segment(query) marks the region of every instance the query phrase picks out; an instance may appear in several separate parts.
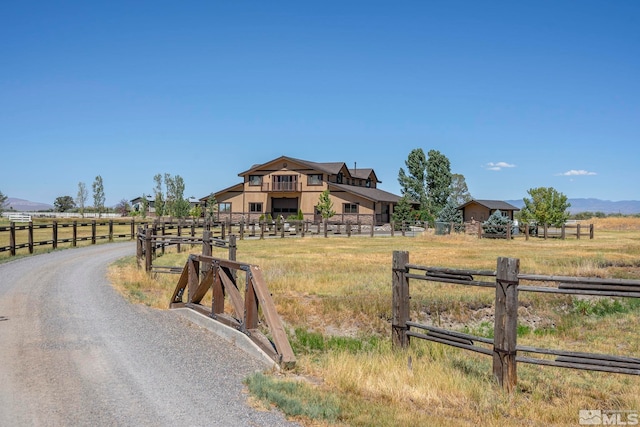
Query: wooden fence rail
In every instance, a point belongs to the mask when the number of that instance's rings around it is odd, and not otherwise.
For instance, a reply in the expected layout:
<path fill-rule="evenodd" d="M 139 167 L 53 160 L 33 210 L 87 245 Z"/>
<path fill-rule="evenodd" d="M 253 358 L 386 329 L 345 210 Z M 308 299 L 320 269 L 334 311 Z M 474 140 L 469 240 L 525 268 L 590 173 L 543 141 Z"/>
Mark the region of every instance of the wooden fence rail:
<path fill-rule="evenodd" d="M 177 228 L 177 235 L 167 235 L 164 228 L 160 231 L 156 226 L 150 227 L 146 225 L 138 227 L 136 255 L 138 267 L 144 265 L 147 272 L 162 273 L 175 273 L 180 274 L 183 268 L 179 267 L 154 265 L 154 261 L 160 256 L 165 253 L 165 249 L 170 246 L 175 246 L 178 252 L 182 251 L 182 247 L 188 245 L 191 247 L 198 245 L 202 246 L 202 254 L 211 256 L 213 247 L 229 248 L 229 259 L 234 261 L 237 248 L 235 235 L 230 235 L 228 241 L 220 238 L 213 237 L 213 232 L 205 228 L 202 233 L 202 237 L 195 237 L 195 230 L 191 227 L 190 234 L 185 236 L 181 234 L 181 229 Z"/>
<path fill-rule="evenodd" d="M 640 280 L 603 279 L 598 278 L 521 274 L 519 270 L 519 259 L 499 257 L 496 271 L 452 269 L 409 264 L 409 253 L 404 251 L 394 251 L 392 269 L 392 341 L 395 348 L 407 348 L 411 337 L 432 341 L 492 356 L 493 360 L 493 376 L 504 389 L 510 392 L 514 390 L 517 383 L 517 362 L 586 370 L 636 375 L 640 375 L 640 358 L 539 348 L 517 344 L 518 307 L 518 292 L 532 292 L 613 297 L 640 298 Z M 409 279 L 491 288 L 495 289 L 495 306 L 494 338 L 490 339 L 454 331 L 419 324 L 410 320 L 409 299 Z M 529 355 L 548 355 L 557 356 L 553 360 Z M 531 283 L 544 282 L 543 287 Z"/>
<path fill-rule="evenodd" d="M 53 249 L 57 249 L 60 244 L 70 243 L 73 248 L 80 242 L 85 241 L 95 244 L 99 240 L 105 240 L 112 241 L 118 238 L 124 238 L 135 239 L 135 220 L 125 221 L 110 220 L 106 221 L 93 220 L 87 221 L 59 222 L 55 220 L 47 223 L 36 223 L 30 222 L 24 225 L 18 225 L 12 221 L 9 226 L 0 226 L 0 238 L 4 233 L 8 234 L 8 245 L 0 246 L 0 252 L 9 251 L 11 256 L 15 256 L 20 249 L 27 249 L 31 255 L 34 251 L 35 246 L 49 246 Z M 44 240 L 35 240 L 36 233 L 41 234 L 45 229 L 50 229 L 51 237 Z M 114 232 L 116 225 L 120 229 L 119 233 Z M 0 240 L 6 242 L 6 237 Z M 102 234 L 98 233 L 99 226 Z"/>
<path fill-rule="evenodd" d="M 294 367 L 296 360 L 285 330 L 263 276 L 262 271 L 259 266 L 202 255 L 190 255 L 183 269 L 169 304 L 170 308 L 190 308 L 221 323 L 234 328 L 244 333 L 269 356 L 282 367 L 289 369 Z M 200 304 L 209 291 L 211 291 L 211 308 Z M 267 324 L 271 341 L 260 329 L 260 323 Z M 245 275 L 244 284 L 238 277 L 243 271 Z M 225 298 L 229 304 L 229 311 L 225 311 Z"/>

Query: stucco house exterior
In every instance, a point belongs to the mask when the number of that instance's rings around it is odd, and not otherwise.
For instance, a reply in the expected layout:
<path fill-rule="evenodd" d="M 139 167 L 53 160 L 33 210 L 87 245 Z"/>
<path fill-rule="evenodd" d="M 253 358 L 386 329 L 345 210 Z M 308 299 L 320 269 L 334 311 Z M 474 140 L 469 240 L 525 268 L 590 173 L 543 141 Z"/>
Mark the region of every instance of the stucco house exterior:
<path fill-rule="evenodd" d="M 367 224 L 382 224 L 390 222 L 394 207 L 401 197 L 377 188 L 379 181 L 373 168 L 348 168 L 344 162 L 320 163 L 283 156 L 264 163 L 255 165 L 237 175 L 243 179 L 240 183 L 213 193 L 218 204 L 216 219 L 235 222 L 243 220 L 247 222 L 257 221 L 270 215 L 274 218 L 295 215 L 301 212 L 305 220 L 319 221 L 320 217 L 316 208 L 321 193 L 328 189 L 335 214 L 330 220 Z M 210 195 L 199 199 L 204 207 Z"/>
<path fill-rule="evenodd" d="M 487 220 L 492 213 L 499 209 L 503 216 L 507 216 L 510 220 L 514 220 L 514 213 L 520 209 L 506 202 L 497 200 L 476 200 L 474 199 L 458 207 L 457 210 L 462 210 L 464 222 L 469 222 L 474 220 L 482 222 Z"/>

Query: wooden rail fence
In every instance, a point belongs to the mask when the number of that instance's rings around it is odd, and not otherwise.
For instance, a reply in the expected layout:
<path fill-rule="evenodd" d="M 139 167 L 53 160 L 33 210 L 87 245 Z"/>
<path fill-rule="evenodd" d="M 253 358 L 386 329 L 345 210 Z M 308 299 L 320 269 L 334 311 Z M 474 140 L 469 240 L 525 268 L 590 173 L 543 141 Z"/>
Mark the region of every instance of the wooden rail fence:
<path fill-rule="evenodd" d="M 0 234 L 9 233 L 8 245 L 0 246 L 0 252 L 8 252 L 14 257 L 19 249 L 27 249 L 31 255 L 34 251 L 34 246 L 50 246 L 56 250 L 59 244 L 70 243 L 72 247 L 77 246 L 78 242 L 88 241 L 92 244 L 96 244 L 98 240 L 105 240 L 112 241 L 117 238 L 128 238 L 133 239 L 135 235 L 135 224 L 133 220 L 127 221 L 100 221 L 96 220 L 86 221 L 61 222 L 55 221 L 44 223 L 36 223 L 30 222 L 24 225 L 18 225 L 12 221 L 9 226 L 0 226 Z M 45 230 L 51 229 L 50 239 L 35 241 L 35 231 Z M 116 226 L 120 229 L 119 233 L 114 232 Z M 82 230 L 90 230 L 83 234 Z M 129 232 L 122 232 L 125 228 Z M 98 233 L 100 227 L 102 234 Z"/>
<path fill-rule="evenodd" d="M 159 230 L 156 226 L 150 227 L 147 225 L 138 227 L 136 255 L 138 267 L 144 265 L 145 271 L 156 273 L 181 273 L 182 267 L 155 265 L 153 261 L 165 253 L 165 249 L 170 246 L 175 246 L 179 253 L 184 246 L 194 247 L 196 245 L 202 245 L 202 254 L 210 256 L 214 247 L 229 249 L 229 259 L 234 261 L 237 248 L 235 235 L 230 235 L 228 241 L 221 238 L 213 237 L 213 232 L 208 229 L 204 229 L 202 233 L 202 237 L 195 237 L 195 229 L 191 228 L 189 235 L 182 235 L 179 226 L 176 234 L 166 234 L 166 229 L 162 228 L 161 234 L 158 234 Z"/>
<path fill-rule="evenodd" d="M 279 365 L 287 369 L 294 368 L 296 360 L 285 330 L 265 281 L 260 267 L 231 260 L 226 260 L 205 255 L 190 255 L 183 269 L 170 302 L 170 308 L 189 308 L 244 333 Z M 211 307 L 200 304 L 209 291 L 211 291 Z M 260 329 L 261 324 L 266 324 L 271 340 Z M 241 272 L 245 273 L 244 284 L 238 278 Z M 225 300 L 229 303 L 229 311 L 225 310 Z"/>
<path fill-rule="evenodd" d="M 409 252 L 394 250 L 392 272 L 392 341 L 395 348 L 407 348 L 411 337 L 432 341 L 484 354 L 493 357 L 493 376 L 504 389 L 510 392 L 514 390 L 517 383 L 517 362 L 577 369 L 636 375 L 640 375 L 640 358 L 547 349 L 517 345 L 518 308 L 518 292 L 528 292 L 615 297 L 640 298 L 640 280 L 629 280 L 523 274 L 519 270 L 519 259 L 498 257 L 496 271 L 452 269 L 409 264 Z M 409 303 L 409 279 L 491 288 L 495 288 L 495 307 L 494 338 L 491 339 L 417 323 L 410 320 Z M 529 354 L 557 356 L 552 360 L 539 357 L 530 357 Z M 544 282 L 544 287 L 528 283 Z"/>

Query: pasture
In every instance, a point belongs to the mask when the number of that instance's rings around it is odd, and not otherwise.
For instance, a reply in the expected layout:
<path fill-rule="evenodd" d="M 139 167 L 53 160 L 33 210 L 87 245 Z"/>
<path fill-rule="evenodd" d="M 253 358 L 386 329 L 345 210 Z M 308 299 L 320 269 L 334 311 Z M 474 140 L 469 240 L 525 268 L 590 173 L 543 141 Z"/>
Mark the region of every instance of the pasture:
<path fill-rule="evenodd" d="M 481 425 L 496 426 L 519 425 L 578 425 L 580 410 L 640 411 L 640 377 L 531 365 L 518 366 L 518 390 L 506 395 L 492 380 L 490 358 L 434 343 L 413 340 L 408 351 L 392 351 L 390 341 L 392 251 L 409 251 L 412 263 L 454 268 L 493 269 L 499 256 L 520 258 L 520 271 L 526 273 L 636 279 L 640 278 L 640 219 L 608 218 L 591 220 L 597 229 L 594 240 L 529 239 L 497 240 L 458 235 L 437 236 L 430 233 L 417 237 L 267 239 L 238 241 L 237 260 L 261 266 L 298 360 L 294 372 L 258 375 L 246 380 L 257 405 L 277 405 L 307 425 Z M 527 345 L 640 357 L 640 300 L 630 299 L 561 296 L 524 293 L 520 297 L 518 340 Z M 411 316 L 414 320 L 490 337 L 493 290 L 463 288 L 444 284 L 418 285 L 411 288 Z M 135 267 L 135 256 L 114 265 L 110 274 L 115 286 L 131 300 L 165 310 L 178 277 L 172 275 L 149 276 Z M 185 265 L 186 253 L 166 253 L 162 264 Z M 212 255 L 226 257 L 222 249 Z"/>

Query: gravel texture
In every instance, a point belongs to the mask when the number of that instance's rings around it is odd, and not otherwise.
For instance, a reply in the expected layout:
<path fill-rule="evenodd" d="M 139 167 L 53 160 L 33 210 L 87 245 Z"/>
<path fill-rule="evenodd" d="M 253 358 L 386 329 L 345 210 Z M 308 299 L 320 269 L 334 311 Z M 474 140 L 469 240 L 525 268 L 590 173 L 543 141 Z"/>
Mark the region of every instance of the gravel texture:
<path fill-rule="evenodd" d="M 106 277 L 107 266 L 118 258 L 135 254 L 134 243 L 115 243 L 60 251 L 14 260 L 0 265 L 0 426 L 296 426 L 277 411 L 261 411 L 248 406 L 242 379 L 263 367 L 260 362 L 203 328 L 195 325 L 176 313 L 127 303 L 110 285 Z"/>

